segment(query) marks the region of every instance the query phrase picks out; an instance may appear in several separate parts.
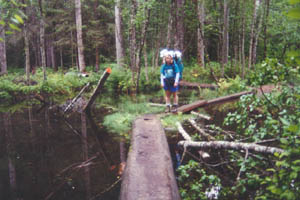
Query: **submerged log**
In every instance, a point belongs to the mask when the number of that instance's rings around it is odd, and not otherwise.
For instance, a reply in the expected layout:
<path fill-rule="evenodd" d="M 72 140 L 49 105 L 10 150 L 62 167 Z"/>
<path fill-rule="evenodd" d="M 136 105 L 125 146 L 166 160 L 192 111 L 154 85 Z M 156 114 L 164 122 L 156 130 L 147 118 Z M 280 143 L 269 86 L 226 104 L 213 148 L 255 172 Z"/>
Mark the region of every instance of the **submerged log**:
<path fill-rule="evenodd" d="M 84 106 L 83 110 L 87 110 L 88 108 L 88 111 L 96 99 L 98 95 L 99 95 L 104 84 L 106 80 L 110 74 L 111 72 L 111 68 L 107 68 L 100 79 L 92 95 L 88 101 L 88 103 Z"/>
<path fill-rule="evenodd" d="M 275 152 L 279 153 L 283 153 L 285 151 L 282 149 L 274 147 L 264 146 L 253 143 L 245 143 L 235 142 L 221 141 L 201 142 L 185 141 L 181 141 L 177 144 L 184 146 L 199 148 L 210 148 L 221 149 L 219 148 L 225 149 L 242 150 L 240 149 L 247 150 L 251 150 L 262 153 L 267 153 L 274 154 Z"/>

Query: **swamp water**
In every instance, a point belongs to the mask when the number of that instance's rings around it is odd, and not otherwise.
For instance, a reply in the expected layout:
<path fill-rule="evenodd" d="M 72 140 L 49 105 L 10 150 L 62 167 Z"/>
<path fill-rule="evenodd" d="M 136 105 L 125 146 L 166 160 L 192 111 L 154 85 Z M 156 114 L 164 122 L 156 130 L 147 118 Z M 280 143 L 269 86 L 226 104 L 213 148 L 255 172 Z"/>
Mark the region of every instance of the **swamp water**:
<path fill-rule="evenodd" d="M 74 200 L 97 199 L 118 199 L 120 191 L 120 185 L 118 172 L 120 163 L 126 160 L 126 144 L 119 139 L 113 138 L 101 125 L 99 120 L 84 114 L 73 114 L 66 119 L 51 110 L 47 109 L 28 108 L 20 112 L 11 113 L 0 113 L 0 200 L 7 200 L 20 199 L 25 200 L 47 199 L 64 200 L 70 199 Z M 92 116 L 100 116 L 104 114 L 99 113 Z"/>

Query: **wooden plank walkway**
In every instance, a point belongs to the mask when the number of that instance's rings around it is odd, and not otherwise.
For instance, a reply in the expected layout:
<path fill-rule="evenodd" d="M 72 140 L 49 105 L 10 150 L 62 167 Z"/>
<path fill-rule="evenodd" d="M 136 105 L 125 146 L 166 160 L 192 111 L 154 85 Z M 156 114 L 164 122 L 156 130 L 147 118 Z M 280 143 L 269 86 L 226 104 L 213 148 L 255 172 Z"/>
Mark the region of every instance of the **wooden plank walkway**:
<path fill-rule="evenodd" d="M 136 119 L 133 125 L 133 132 L 131 138 L 131 146 L 130 148 L 126 166 L 122 179 L 120 199 L 125 200 L 178 200 L 180 197 L 175 177 L 167 140 L 162 126 L 157 116 L 149 114 L 151 115 L 145 115 Z"/>

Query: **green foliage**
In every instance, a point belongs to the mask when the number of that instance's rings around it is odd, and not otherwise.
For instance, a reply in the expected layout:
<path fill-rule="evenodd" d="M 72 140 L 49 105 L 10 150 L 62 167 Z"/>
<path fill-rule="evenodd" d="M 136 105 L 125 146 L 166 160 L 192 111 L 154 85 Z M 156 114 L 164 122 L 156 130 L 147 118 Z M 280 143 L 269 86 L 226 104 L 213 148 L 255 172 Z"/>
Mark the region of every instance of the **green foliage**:
<path fill-rule="evenodd" d="M 260 141 L 264 139 L 277 138 L 281 148 L 285 149 L 285 153 L 281 154 L 276 153 L 272 165 L 263 160 L 258 161 L 248 158 L 246 162 L 240 157 L 240 164 L 242 168 L 246 173 L 246 178 L 239 182 L 233 189 L 237 191 L 243 191 L 247 188 L 254 186 L 256 199 L 297 199 L 300 194 L 299 189 L 300 185 L 298 176 L 300 171 L 299 158 L 300 153 L 299 149 L 300 141 L 299 137 L 300 129 L 300 87 L 291 88 L 287 86 L 283 86 L 280 93 L 273 93 L 260 99 L 252 95 L 243 96 L 239 104 L 239 109 L 234 113 L 229 113 L 224 122 L 227 125 L 233 125 L 237 126 L 237 132 L 241 137 L 246 136 L 249 142 Z M 264 176 L 258 171 L 254 171 L 254 165 L 257 169 L 259 165 L 263 168 L 268 168 Z"/>
<path fill-rule="evenodd" d="M 134 120 L 139 116 L 143 114 L 155 113 L 159 113 L 164 111 L 164 108 L 158 107 L 151 107 L 145 100 L 143 95 L 139 99 L 140 103 L 133 102 L 129 100 L 125 99 L 121 100 L 122 103 L 118 104 L 117 109 L 116 107 L 117 112 L 114 113 L 109 115 L 105 116 L 103 125 L 111 132 L 122 136 L 129 137 L 129 133 L 131 129 L 133 121 Z"/>
<path fill-rule="evenodd" d="M 207 174 L 207 173 L 202 167 L 199 163 L 193 160 L 191 160 L 185 165 L 181 165 L 177 170 L 178 174 L 179 191 L 182 198 L 182 199 L 195 200 L 201 199 L 206 200 L 204 199 L 209 199 L 205 193 L 212 187 L 222 187 L 220 179 L 216 176 Z"/>
<path fill-rule="evenodd" d="M 176 123 L 177 122 L 183 122 L 187 120 L 192 117 L 191 115 L 181 114 L 183 113 L 178 113 L 178 115 L 173 115 L 173 114 L 165 116 L 166 117 L 161 118 L 162 125 L 165 127 L 168 127 L 177 128 Z"/>
<path fill-rule="evenodd" d="M 277 84 L 280 82 L 286 81 L 288 80 L 291 67 L 287 66 L 282 65 L 284 64 L 279 63 L 277 59 L 269 59 L 269 58 L 261 64 L 256 66 L 255 70 L 253 72 L 250 76 L 249 81 L 252 85 L 257 86 L 269 84 Z"/>
<path fill-rule="evenodd" d="M 218 83 L 219 89 L 218 89 L 221 94 L 221 95 L 237 93 L 238 92 L 244 91 L 246 88 L 246 82 L 243 80 L 238 76 L 234 77 L 236 78 L 229 78 L 227 79 L 221 78 Z"/>

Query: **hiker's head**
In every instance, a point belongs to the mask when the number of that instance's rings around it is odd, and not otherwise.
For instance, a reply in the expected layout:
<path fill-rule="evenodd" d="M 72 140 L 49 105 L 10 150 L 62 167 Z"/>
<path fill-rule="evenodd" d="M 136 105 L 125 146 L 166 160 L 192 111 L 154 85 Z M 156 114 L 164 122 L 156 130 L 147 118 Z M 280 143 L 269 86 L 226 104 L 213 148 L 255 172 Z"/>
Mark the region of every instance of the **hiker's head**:
<path fill-rule="evenodd" d="M 173 58 L 169 53 L 165 58 L 166 63 L 168 64 L 172 64 L 173 62 Z"/>

